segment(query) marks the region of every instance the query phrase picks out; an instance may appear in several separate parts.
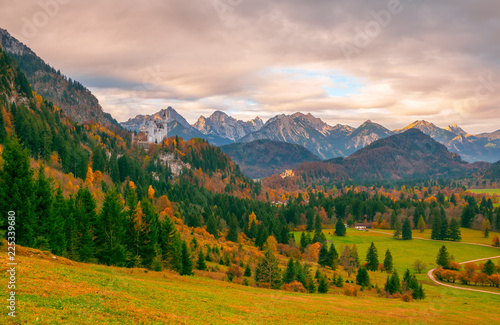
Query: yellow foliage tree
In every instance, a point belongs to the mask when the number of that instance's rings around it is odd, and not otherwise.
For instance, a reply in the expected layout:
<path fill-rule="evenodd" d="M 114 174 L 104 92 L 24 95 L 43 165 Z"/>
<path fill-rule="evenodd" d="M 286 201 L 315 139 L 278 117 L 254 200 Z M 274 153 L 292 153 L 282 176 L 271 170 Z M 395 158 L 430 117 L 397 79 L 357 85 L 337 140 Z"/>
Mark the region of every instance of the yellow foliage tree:
<path fill-rule="evenodd" d="M 258 220 L 257 222 L 257 218 L 254 212 L 252 212 L 249 216 L 248 229 L 250 229 L 252 223 L 254 220 L 257 225 Z"/>
<path fill-rule="evenodd" d="M 151 184 L 148 189 L 148 198 L 153 199 L 154 197 L 155 192 Z"/>
<path fill-rule="evenodd" d="M 102 179 L 102 172 L 98 170 L 94 174 L 94 181 L 93 179 L 94 184 L 98 184 L 101 183 Z"/>
<path fill-rule="evenodd" d="M 272 252 L 276 254 L 277 252 L 277 241 L 274 236 L 272 236 L 272 235 L 268 237 L 264 246 L 266 249 L 270 249 Z"/>
<path fill-rule="evenodd" d="M 86 175 L 85 184 L 86 186 L 90 187 L 92 185 L 94 178 L 92 169 L 89 165 L 88 170 Z"/>

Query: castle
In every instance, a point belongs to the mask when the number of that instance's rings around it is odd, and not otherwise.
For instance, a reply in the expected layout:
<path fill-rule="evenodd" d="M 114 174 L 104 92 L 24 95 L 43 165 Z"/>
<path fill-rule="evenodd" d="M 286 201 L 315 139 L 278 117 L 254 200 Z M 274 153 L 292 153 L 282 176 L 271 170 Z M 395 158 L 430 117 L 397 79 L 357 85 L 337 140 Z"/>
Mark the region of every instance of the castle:
<path fill-rule="evenodd" d="M 148 134 L 147 141 L 150 142 L 159 144 L 168 136 L 167 127 L 167 120 L 166 115 L 163 115 L 159 121 L 155 119 L 149 122 Z"/>

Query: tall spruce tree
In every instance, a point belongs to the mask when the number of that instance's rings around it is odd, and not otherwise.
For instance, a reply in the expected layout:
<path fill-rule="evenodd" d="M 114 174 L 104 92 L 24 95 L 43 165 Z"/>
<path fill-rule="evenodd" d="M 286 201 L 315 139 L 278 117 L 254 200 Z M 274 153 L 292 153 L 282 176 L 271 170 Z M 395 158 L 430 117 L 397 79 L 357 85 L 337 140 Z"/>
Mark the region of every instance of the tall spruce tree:
<path fill-rule="evenodd" d="M 182 268 L 180 274 L 183 275 L 187 275 L 189 276 L 193 274 L 192 270 L 193 268 L 193 264 L 188 247 L 186 242 L 184 240 L 182 243 Z"/>
<path fill-rule="evenodd" d="M 409 219 L 410 218 L 405 218 L 402 228 L 402 239 L 405 240 L 411 240 L 412 238 L 412 230 L 411 223 Z"/>
<path fill-rule="evenodd" d="M 35 206 L 35 199 L 34 192 L 35 186 L 33 180 L 33 171 L 30 166 L 30 160 L 28 152 L 15 136 L 8 139 L 2 152 L 3 166 L 0 172 L 0 207 L 2 212 L 13 211 L 16 213 L 16 234 L 17 232 L 16 244 L 24 246 L 33 246 L 38 224 L 34 210 Z"/>
<path fill-rule="evenodd" d="M 452 218 L 450 222 L 448 238 L 453 241 L 460 241 L 461 239 L 461 232 L 459 223 L 457 219 L 458 218 Z"/>
<path fill-rule="evenodd" d="M 271 250 L 267 249 L 263 257 L 260 259 L 255 271 L 255 281 L 258 283 L 268 283 L 272 289 L 279 289 L 281 285 L 282 278 L 281 277 L 281 272 L 279 266 L 279 262 Z"/>
<path fill-rule="evenodd" d="M 238 223 L 235 215 L 232 215 L 229 224 L 229 231 L 227 235 L 227 240 L 230 241 L 237 243 L 238 241 Z"/>
<path fill-rule="evenodd" d="M 346 228 L 344 223 L 342 219 L 339 218 L 337 221 L 336 226 L 335 235 L 338 236 L 345 236 L 346 234 Z"/>
<path fill-rule="evenodd" d="M 363 286 L 361 287 L 366 287 L 370 285 L 370 279 L 366 268 L 364 267 L 360 267 L 356 275 L 356 282 L 357 284 Z"/>
<path fill-rule="evenodd" d="M 369 248 L 367 253 L 366 260 L 367 264 L 366 265 L 366 269 L 372 271 L 377 271 L 379 263 L 378 256 L 377 248 L 375 246 L 373 242 L 372 242 Z"/>
<path fill-rule="evenodd" d="M 331 267 L 334 271 L 335 270 L 339 262 L 339 257 L 335 247 L 333 243 L 332 242 L 328 251 L 328 263 L 327 265 Z"/>
<path fill-rule="evenodd" d="M 438 253 L 436 261 L 437 265 L 438 265 L 446 269 L 447 268 L 449 268 L 450 260 L 450 256 L 445 246 L 443 245 L 440 249 Z"/>
<path fill-rule="evenodd" d="M 387 249 L 385 254 L 384 263 L 383 262 L 385 271 L 390 272 L 392 271 L 393 267 L 393 258 L 391 253 L 389 249 Z"/>
<path fill-rule="evenodd" d="M 65 223 L 68 212 L 66 208 L 66 203 L 64 199 L 61 187 L 59 186 L 56 191 L 53 213 L 50 216 L 48 224 L 48 237 L 50 248 L 52 253 L 56 255 L 62 255 L 66 248 Z"/>

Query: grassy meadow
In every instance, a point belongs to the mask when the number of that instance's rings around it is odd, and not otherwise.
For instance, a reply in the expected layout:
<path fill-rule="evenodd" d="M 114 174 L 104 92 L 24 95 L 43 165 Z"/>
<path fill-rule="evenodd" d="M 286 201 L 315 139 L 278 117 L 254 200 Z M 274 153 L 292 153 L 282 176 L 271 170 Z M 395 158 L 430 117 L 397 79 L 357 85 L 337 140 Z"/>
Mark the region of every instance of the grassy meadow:
<path fill-rule="evenodd" d="M 500 249 L 492 247 L 487 247 L 476 245 L 470 245 L 458 242 L 446 242 L 426 240 L 413 240 L 409 241 L 397 240 L 390 235 L 378 233 L 378 231 L 392 234 L 391 230 L 360 231 L 348 227 L 346 236 L 342 237 L 332 235 L 334 230 L 330 229 L 324 230 L 328 241 L 333 242 L 340 255 L 345 245 L 349 245 L 356 244 L 360 260 L 364 262 L 369 245 L 373 242 L 377 248 L 380 262 L 383 262 L 386 250 L 389 249 L 393 257 L 393 264 L 401 275 L 407 268 L 411 268 L 413 263 L 417 258 L 427 264 L 427 270 L 436 267 L 436 257 L 439 249 L 442 245 L 446 246 L 450 254 L 454 256 L 456 262 L 460 262 L 493 256 L 500 256 Z M 468 229 L 463 229 L 462 236 L 473 242 L 476 240 L 481 243 L 480 233 L 482 232 Z M 301 232 L 294 232 L 295 237 L 299 242 Z M 428 235 L 430 239 L 430 230 L 426 230 L 424 236 Z M 491 234 L 488 243 L 491 243 Z"/>
<path fill-rule="evenodd" d="M 492 324 L 498 321 L 499 300 L 497 296 L 445 288 L 429 284 L 425 286 L 427 296 L 426 300 L 406 303 L 399 299 L 379 298 L 361 291 L 356 298 L 334 292 L 325 295 L 292 293 L 276 290 L 261 289 L 198 277 L 184 277 L 168 272 L 154 272 L 141 269 L 129 269 L 78 263 L 61 258 L 53 259 L 50 254 L 18 247 L 18 284 L 17 288 L 18 316 L 15 320 L 2 313 L 0 317 L 0 324 L 292 324 L 409 324 L 449 324 L 457 322 L 471 324 Z M 361 256 L 365 247 L 371 239 L 377 239 L 381 249 L 386 245 L 393 247 L 381 236 L 355 236 L 350 231 L 344 240 L 358 238 Z M 4 250 L 0 258 L 2 267 L 0 278 L 6 284 L 6 255 Z M 406 264 L 394 248 L 399 264 Z M 2 292 L 2 301 L 6 300 L 7 294 L 5 288 Z M 409 252 L 415 252 L 408 247 L 404 247 Z M 487 250 L 478 252 L 487 255 Z"/>

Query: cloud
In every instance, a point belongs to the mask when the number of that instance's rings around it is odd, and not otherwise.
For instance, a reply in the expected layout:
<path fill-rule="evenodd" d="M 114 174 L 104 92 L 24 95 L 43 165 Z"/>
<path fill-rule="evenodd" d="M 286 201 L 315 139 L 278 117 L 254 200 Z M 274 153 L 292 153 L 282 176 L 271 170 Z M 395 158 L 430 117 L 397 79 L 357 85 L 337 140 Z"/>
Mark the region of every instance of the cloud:
<path fill-rule="evenodd" d="M 212 110 L 220 109 L 244 119 L 260 116 L 265 119 L 279 113 L 310 112 L 330 123 L 347 123 L 357 126 L 368 118 L 392 128 L 399 128 L 417 119 L 425 118 L 442 126 L 458 122 L 470 133 L 497 129 L 500 121 L 497 109 L 500 98 L 500 29 L 499 21 L 500 3 L 489 1 L 446 0 L 442 1 L 378 0 L 305 1 L 301 0 L 209 0 L 87 1 L 37 0 L 15 1 L 0 0 L 3 9 L 0 16 L 4 28 L 32 48 L 37 54 L 69 76 L 83 82 L 97 95 L 105 111 L 122 121 L 139 114 L 151 113 L 169 105 L 174 106 L 192 123 L 201 115 L 210 115 Z M 41 3 L 57 3 L 58 7 L 32 38 L 22 34 L 24 26 L 40 13 L 47 13 Z M 353 51 L 346 57 L 346 46 Z"/>

